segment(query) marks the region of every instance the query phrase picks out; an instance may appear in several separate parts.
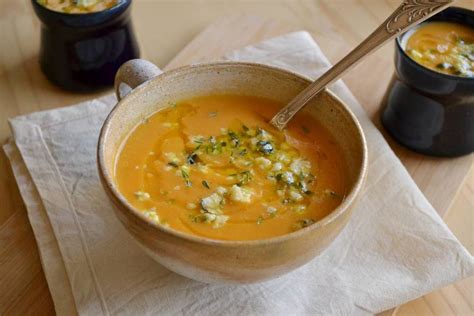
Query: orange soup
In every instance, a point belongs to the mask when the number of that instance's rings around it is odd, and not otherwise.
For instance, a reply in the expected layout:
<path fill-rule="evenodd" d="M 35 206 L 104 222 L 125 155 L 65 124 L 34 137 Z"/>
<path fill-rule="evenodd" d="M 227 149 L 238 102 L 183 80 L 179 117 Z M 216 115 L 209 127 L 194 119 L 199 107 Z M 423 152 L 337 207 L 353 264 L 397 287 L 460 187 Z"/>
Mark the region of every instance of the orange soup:
<path fill-rule="evenodd" d="M 433 22 L 423 25 L 411 35 L 407 42 L 406 49 L 407 54 L 414 60 L 424 66 L 433 70 L 447 74 L 468 77 L 474 77 L 474 29 L 460 24 L 445 22 Z"/>
<path fill-rule="evenodd" d="M 73 14 L 90 13 L 102 11 L 110 8 L 118 4 L 120 0 L 37 0 L 38 3 L 47 8 L 54 11 Z"/>
<path fill-rule="evenodd" d="M 314 119 L 306 115 L 298 115 L 283 133 L 277 130 L 267 122 L 283 105 L 271 100 L 246 96 L 220 95 L 195 98 L 179 102 L 157 112 L 138 125 L 125 140 L 116 162 L 115 177 L 119 190 L 132 205 L 143 212 L 151 221 L 187 233 L 214 239 L 235 240 L 250 240 L 263 239 L 286 234 L 312 224 L 326 216 L 342 202 L 348 188 L 345 165 L 342 152 L 329 132 Z"/>

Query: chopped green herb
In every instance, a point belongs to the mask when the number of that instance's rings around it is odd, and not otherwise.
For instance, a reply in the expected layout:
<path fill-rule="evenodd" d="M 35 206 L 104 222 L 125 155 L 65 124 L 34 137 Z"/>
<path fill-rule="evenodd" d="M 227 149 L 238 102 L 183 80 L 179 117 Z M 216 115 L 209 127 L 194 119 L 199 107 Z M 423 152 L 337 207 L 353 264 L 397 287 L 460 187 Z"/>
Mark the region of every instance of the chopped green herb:
<path fill-rule="evenodd" d="M 202 184 L 205 188 L 210 189 L 210 187 L 207 181 L 205 179 L 204 181 L 203 179 Z"/>
<path fill-rule="evenodd" d="M 235 132 L 231 131 L 228 131 L 228 135 L 231 139 L 231 144 L 232 142 L 233 147 L 237 147 L 240 143 L 240 140 L 238 136 Z"/>
<path fill-rule="evenodd" d="M 166 164 L 175 168 L 178 168 L 179 167 L 176 163 L 172 162 L 169 162 Z"/>
<path fill-rule="evenodd" d="M 206 219 L 206 217 L 202 214 L 197 215 L 191 214 L 190 213 L 189 218 L 190 220 L 195 223 L 201 223 L 205 221 Z"/>
<path fill-rule="evenodd" d="M 240 185 L 244 185 L 250 182 L 251 178 L 252 178 L 251 175 L 250 171 L 246 170 L 248 171 L 244 171 L 236 175 L 238 179 L 237 185 L 242 186 Z"/>
<path fill-rule="evenodd" d="M 181 175 L 183 178 L 185 182 L 185 184 L 187 187 L 191 187 L 192 185 L 191 181 L 190 181 L 188 172 L 182 167 L 181 170 Z"/>
<path fill-rule="evenodd" d="M 217 111 L 213 111 L 208 113 L 208 117 L 212 118 L 217 116 L 218 112 Z"/>
<path fill-rule="evenodd" d="M 198 156 L 195 152 L 191 152 L 193 153 L 189 154 L 186 160 L 188 164 L 192 165 L 196 163 L 197 162 L 199 157 Z"/>
<path fill-rule="evenodd" d="M 264 222 L 264 218 L 261 216 L 260 215 L 257 219 L 256 223 L 258 224 L 256 225 L 259 225 L 263 223 Z"/>

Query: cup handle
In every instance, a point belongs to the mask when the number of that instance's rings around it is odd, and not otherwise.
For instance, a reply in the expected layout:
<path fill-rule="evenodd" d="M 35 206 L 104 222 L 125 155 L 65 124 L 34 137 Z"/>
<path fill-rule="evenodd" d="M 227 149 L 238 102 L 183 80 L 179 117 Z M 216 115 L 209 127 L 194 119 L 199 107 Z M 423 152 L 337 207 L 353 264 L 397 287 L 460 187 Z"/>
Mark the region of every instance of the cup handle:
<path fill-rule="evenodd" d="M 157 76 L 163 72 L 154 64 L 146 60 L 142 59 L 133 59 L 128 61 L 121 65 L 117 72 L 115 76 L 114 87 L 116 96 L 119 101 L 129 93 L 135 88 L 149 80 Z"/>

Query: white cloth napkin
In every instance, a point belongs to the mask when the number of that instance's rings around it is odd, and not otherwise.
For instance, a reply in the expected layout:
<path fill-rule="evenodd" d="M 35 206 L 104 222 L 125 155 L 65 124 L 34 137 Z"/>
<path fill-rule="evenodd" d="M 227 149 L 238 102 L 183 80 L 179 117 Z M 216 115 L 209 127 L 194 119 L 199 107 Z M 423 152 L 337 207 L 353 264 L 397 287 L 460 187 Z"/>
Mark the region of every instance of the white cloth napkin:
<path fill-rule="evenodd" d="M 443 286 L 474 274 L 474 259 L 456 239 L 419 190 L 405 169 L 345 85 L 339 81 L 331 89 L 352 108 L 360 121 L 367 137 L 369 152 L 368 178 L 360 203 L 347 227 L 323 254 L 298 270 L 277 279 L 258 284 L 236 286 L 203 284 L 172 273 L 149 258 L 134 242 L 114 216 L 111 205 L 99 182 L 96 167 L 96 148 L 99 130 L 104 119 L 116 102 L 114 97 L 110 96 L 69 107 L 22 116 L 10 120 L 14 139 L 4 147 L 12 165 L 38 244 L 45 273 L 58 314 L 104 315 L 111 314 L 138 315 L 142 314 L 245 315 L 370 314 L 383 311 Z M 330 64 L 307 32 L 296 32 L 262 42 L 228 54 L 226 59 L 262 62 L 293 70 L 314 78 L 326 70 Z"/>

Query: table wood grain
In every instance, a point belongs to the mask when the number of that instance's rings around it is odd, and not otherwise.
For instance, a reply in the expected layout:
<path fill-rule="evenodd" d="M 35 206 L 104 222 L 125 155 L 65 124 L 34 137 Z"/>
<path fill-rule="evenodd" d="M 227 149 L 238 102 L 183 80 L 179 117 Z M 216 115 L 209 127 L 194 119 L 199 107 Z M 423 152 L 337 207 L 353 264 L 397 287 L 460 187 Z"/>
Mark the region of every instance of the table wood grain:
<path fill-rule="evenodd" d="M 194 61 L 214 58 L 234 48 L 294 30 L 304 29 L 309 31 L 332 62 L 337 61 L 381 22 L 401 2 L 394 0 L 337 0 L 307 1 L 301 0 L 231 1 L 186 1 L 134 0 L 133 18 L 138 38 L 148 58 L 159 65 L 166 65 L 170 68 Z M 34 111 L 55 108 L 94 97 L 100 94 L 74 94 L 62 91 L 47 82 L 39 70 L 37 59 L 39 43 L 39 24 L 27 0 L 0 0 L 0 143 L 4 143 L 10 134 L 6 118 Z M 54 313 L 54 308 L 41 267 L 36 244 L 19 194 L 5 155 L 0 152 L 0 287 L 0 314 L 35 314 L 46 315 Z M 386 137 L 420 188 L 440 214 L 444 214 L 448 225 L 470 252 L 474 253 L 474 237 L 473 233 L 474 185 L 473 156 L 451 159 L 435 159 L 415 154 L 399 146 Z M 386 88 L 393 73 L 393 44 L 388 44 L 345 76 L 344 80 L 377 125 L 378 111 L 383 100 Z M 426 315 L 468 315 L 474 312 L 474 280 L 470 278 L 434 292 L 402 306 L 395 313 L 399 315 L 421 314 Z M 183 50 L 181 49 L 209 24 L 219 18 L 218 25 L 207 29 Z M 474 0 L 458 1 L 457 5 L 474 9 Z M 226 32 L 215 31 L 225 28 Z"/>

